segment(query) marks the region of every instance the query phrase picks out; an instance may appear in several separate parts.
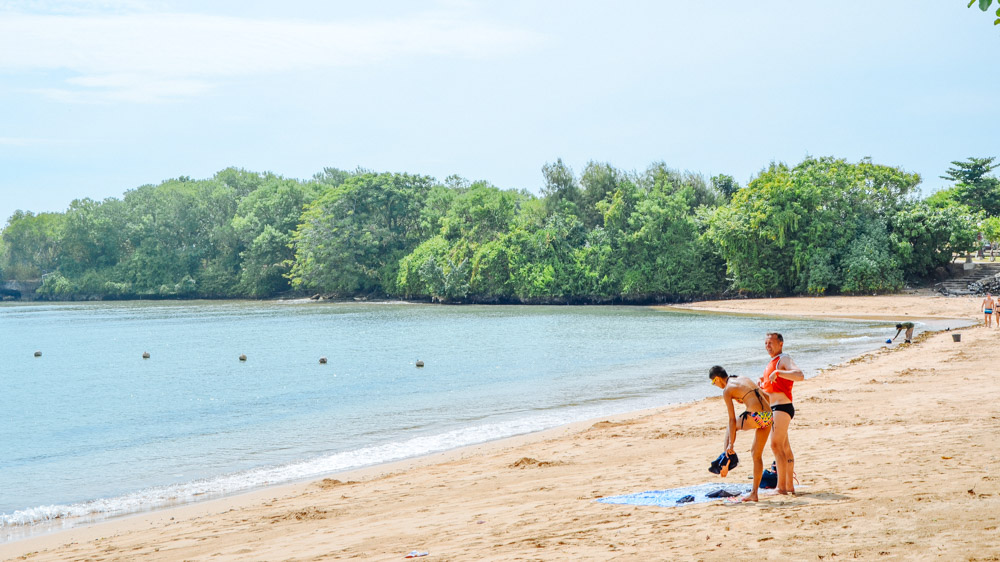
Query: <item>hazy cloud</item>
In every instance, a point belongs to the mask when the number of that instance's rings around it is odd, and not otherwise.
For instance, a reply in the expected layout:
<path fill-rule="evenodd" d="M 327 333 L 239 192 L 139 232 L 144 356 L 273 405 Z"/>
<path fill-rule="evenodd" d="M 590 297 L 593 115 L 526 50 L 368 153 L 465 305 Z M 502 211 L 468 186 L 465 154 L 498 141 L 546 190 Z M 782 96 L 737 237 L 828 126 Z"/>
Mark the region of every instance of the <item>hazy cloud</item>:
<path fill-rule="evenodd" d="M 70 144 L 74 141 L 40 138 L 12 137 L 0 137 L 0 146 L 17 147 L 27 147 L 47 145 L 55 145 Z"/>
<path fill-rule="evenodd" d="M 214 15 L 147 13 L 100 15 L 59 15 L 4 11 L 0 21 L 0 72 L 63 72 L 69 75 L 62 86 L 35 88 L 36 92 L 56 100 L 86 102 L 113 101 L 145 102 L 194 96 L 210 90 L 219 80 L 272 73 L 315 71 L 347 66 L 370 65 L 401 58 L 425 57 L 484 58 L 520 52 L 540 43 L 541 38 L 537 33 L 474 20 L 437 14 L 400 19 L 341 22 L 317 22 L 286 20 L 258 20 Z M 129 1 L 110 4 L 133 5 Z"/>

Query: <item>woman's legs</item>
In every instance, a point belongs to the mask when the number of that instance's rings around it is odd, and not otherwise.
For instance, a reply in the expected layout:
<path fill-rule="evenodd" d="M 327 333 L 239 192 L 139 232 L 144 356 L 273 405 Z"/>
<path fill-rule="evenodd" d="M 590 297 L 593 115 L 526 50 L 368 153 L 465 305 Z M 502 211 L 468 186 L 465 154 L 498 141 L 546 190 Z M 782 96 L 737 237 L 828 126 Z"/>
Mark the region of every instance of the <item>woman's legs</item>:
<path fill-rule="evenodd" d="M 793 475 L 794 471 L 794 459 L 788 438 L 788 431 L 791 419 L 788 413 L 783 411 L 773 411 L 774 427 L 771 438 L 771 448 L 776 461 L 777 477 L 778 481 L 777 486 L 778 493 L 783 494 L 794 493 Z"/>
<path fill-rule="evenodd" d="M 746 496 L 742 501 L 758 501 L 758 491 L 763 471 L 763 462 L 762 453 L 771 429 L 769 425 L 768 427 L 756 429 L 755 434 L 754 441 L 751 449 L 753 462 L 753 473 L 752 488 L 748 496 Z"/>

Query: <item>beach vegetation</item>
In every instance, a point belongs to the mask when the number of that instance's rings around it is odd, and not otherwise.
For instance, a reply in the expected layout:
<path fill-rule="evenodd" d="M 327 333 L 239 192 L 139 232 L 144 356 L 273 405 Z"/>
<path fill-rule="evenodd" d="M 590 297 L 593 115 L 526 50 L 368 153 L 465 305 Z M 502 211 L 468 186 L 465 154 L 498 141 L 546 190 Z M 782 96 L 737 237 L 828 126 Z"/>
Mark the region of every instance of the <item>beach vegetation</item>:
<path fill-rule="evenodd" d="M 990 243 L 991 249 L 995 250 L 995 246 L 1000 240 L 1000 217 L 995 216 L 984 219 L 980 224 L 980 230 L 982 234 L 983 240 Z"/>
<path fill-rule="evenodd" d="M 725 262 L 732 290 L 755 294 L 808 294 L 882 292 L 898 290 L 904 285 L 904 262 L 891 243 L 892 217 L 918 203 L 911 197 L 920 180 L 919 176 L 900 169 L 876 164 L 866 158 L 854 164 L 843 159 L 809 157 L 795 167 L 773 163 L 744 188 L 735 192 L 730 203 L 717 208 L 709 220 L 708 238 L 714 242 Z M 924 248 L 920 250 L 948 252 L 947 248 Z"/>
<path fill-rule="evenodd" d="M 891 292 L 922 278 L 975 246 L 978 233 L 989 230 L 998 181 L 988 174 L 997 167 L 991 157 L 954 162 L 946 177 L 956 184 L 922 201 L 917 195 L 918 176 L 893 166 L 828 157 L 808 157 L 798 164 L 770 163 L 743 187 L 726 173 L 707 178 L 656 161 L 641 171 L 622 170 L 606 162 L 589 161 L 579 174 L 559 158 L 542 166 L 540 195 L 449 175 L 442 182 L 428 176 L 326 168 L 305 181 L 229 167 L 202 181 L 183 176 L 129 190 L 120 198 L 75 200 L 64 213 L 15 212 L 0 234 L 0 270 L 4 279 L 41 280 L 38 296 L 51 299 L 208 298 L 266 298 L 294 294 L 348 298 L 396 297 L 444 302 L 537 303 L 664 302 L 735 294 L 772 295 Z"/>
<path fill-rule="evenodd" d="M 1000 166 L 1000 162 L 995 163 L 995 157 L 981 158 L 970 157 L 964 161 L 952 161 L 952 166 L 941 178 L 954 182 L 954 187 L 943 192 L 939 197 L 944 205 L 957 203 L 965 205 L 974 211 L 981 211 L 988 216 L 1000 216 L 1000 179 L 987 174 Z"/>

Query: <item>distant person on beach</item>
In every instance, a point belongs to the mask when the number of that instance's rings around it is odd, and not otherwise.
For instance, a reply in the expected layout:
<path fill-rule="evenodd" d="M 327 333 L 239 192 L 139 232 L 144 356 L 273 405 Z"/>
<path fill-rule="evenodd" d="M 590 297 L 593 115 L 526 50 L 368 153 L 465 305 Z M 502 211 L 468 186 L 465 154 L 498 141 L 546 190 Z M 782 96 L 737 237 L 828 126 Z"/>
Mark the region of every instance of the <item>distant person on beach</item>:
<path fill-rule="evenodd" d="M 779 333 L 767 333 L 765 339 L 765 347 L 772 358 L 764 370 L 764 375 L 759 382 L 759 386 L 767 393 L 773 414 L 773 431 L 771 437 L 771 446 L 775 459 L 777 474 L 777 491 L 781 494 L 794 494 L 794 458 L 788 438 L 788 429 L 795 412 L 792 402 L 792 387 L 794 382 L 804 380 L 804 375 L 791 358 L 783 352 L 783 336 Z"/>
<path fill-rule="evenodd" d="M 762 453 L 772 426 L 773 415 L 766 395 L 751 378 L 743 377 L 730 377 L 722 366 L 712 366 L 709 371 L 711 383 L 723 390 L 723 397 L 728 413 L 729 423 L 725 436 L 724 445 L 726 453 L 730 455 L 735 454 L 734 443 L 738 430 L 754 430 L 755 434 L 751 450 L 753 461 L 753 483 L 750 493 L 742 498 L 742 501 L 758 501 L 758 489 L 763 473 L 763 462 Z M 742 403 L 746 409 L 737 418 L 733 401 Z"/>
<path fill-rule="evenodd" d="M 904 343 L 911 343 L 912 336 L 914 328 L 914 324 L 911 322 L 904 322 L 902 323 L 896 323 L 897 332 L 896 334 L 892 339 L 893 342 L 899 335 L 905 328 L 905 338 Z"/>
<path fill-rule="evenodd" d="M 986 296 L 982 302 L 981 309 L 985 316 L 985 321 L 986 327 L 991 327 L 991 323 L 994 310 L 996 306 L 996 302 L 991 293 L 987 293 Z"/>

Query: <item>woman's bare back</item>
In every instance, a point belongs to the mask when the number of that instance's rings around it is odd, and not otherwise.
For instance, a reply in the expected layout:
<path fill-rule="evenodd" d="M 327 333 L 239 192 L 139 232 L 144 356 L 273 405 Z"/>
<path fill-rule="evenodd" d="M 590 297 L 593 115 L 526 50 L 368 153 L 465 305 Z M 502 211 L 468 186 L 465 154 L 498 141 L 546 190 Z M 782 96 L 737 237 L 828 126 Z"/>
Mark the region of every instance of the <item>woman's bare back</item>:
<path fill-rule="evenodd" d="M 767 394 L 757 386 L 756 382 L 747 377 L 730 377 L 727 386 L 727 391 L 731 390 L 733 399 L 745 405 L 747 411 L 752 412 L 770 411 L 770 406 Z"/>

